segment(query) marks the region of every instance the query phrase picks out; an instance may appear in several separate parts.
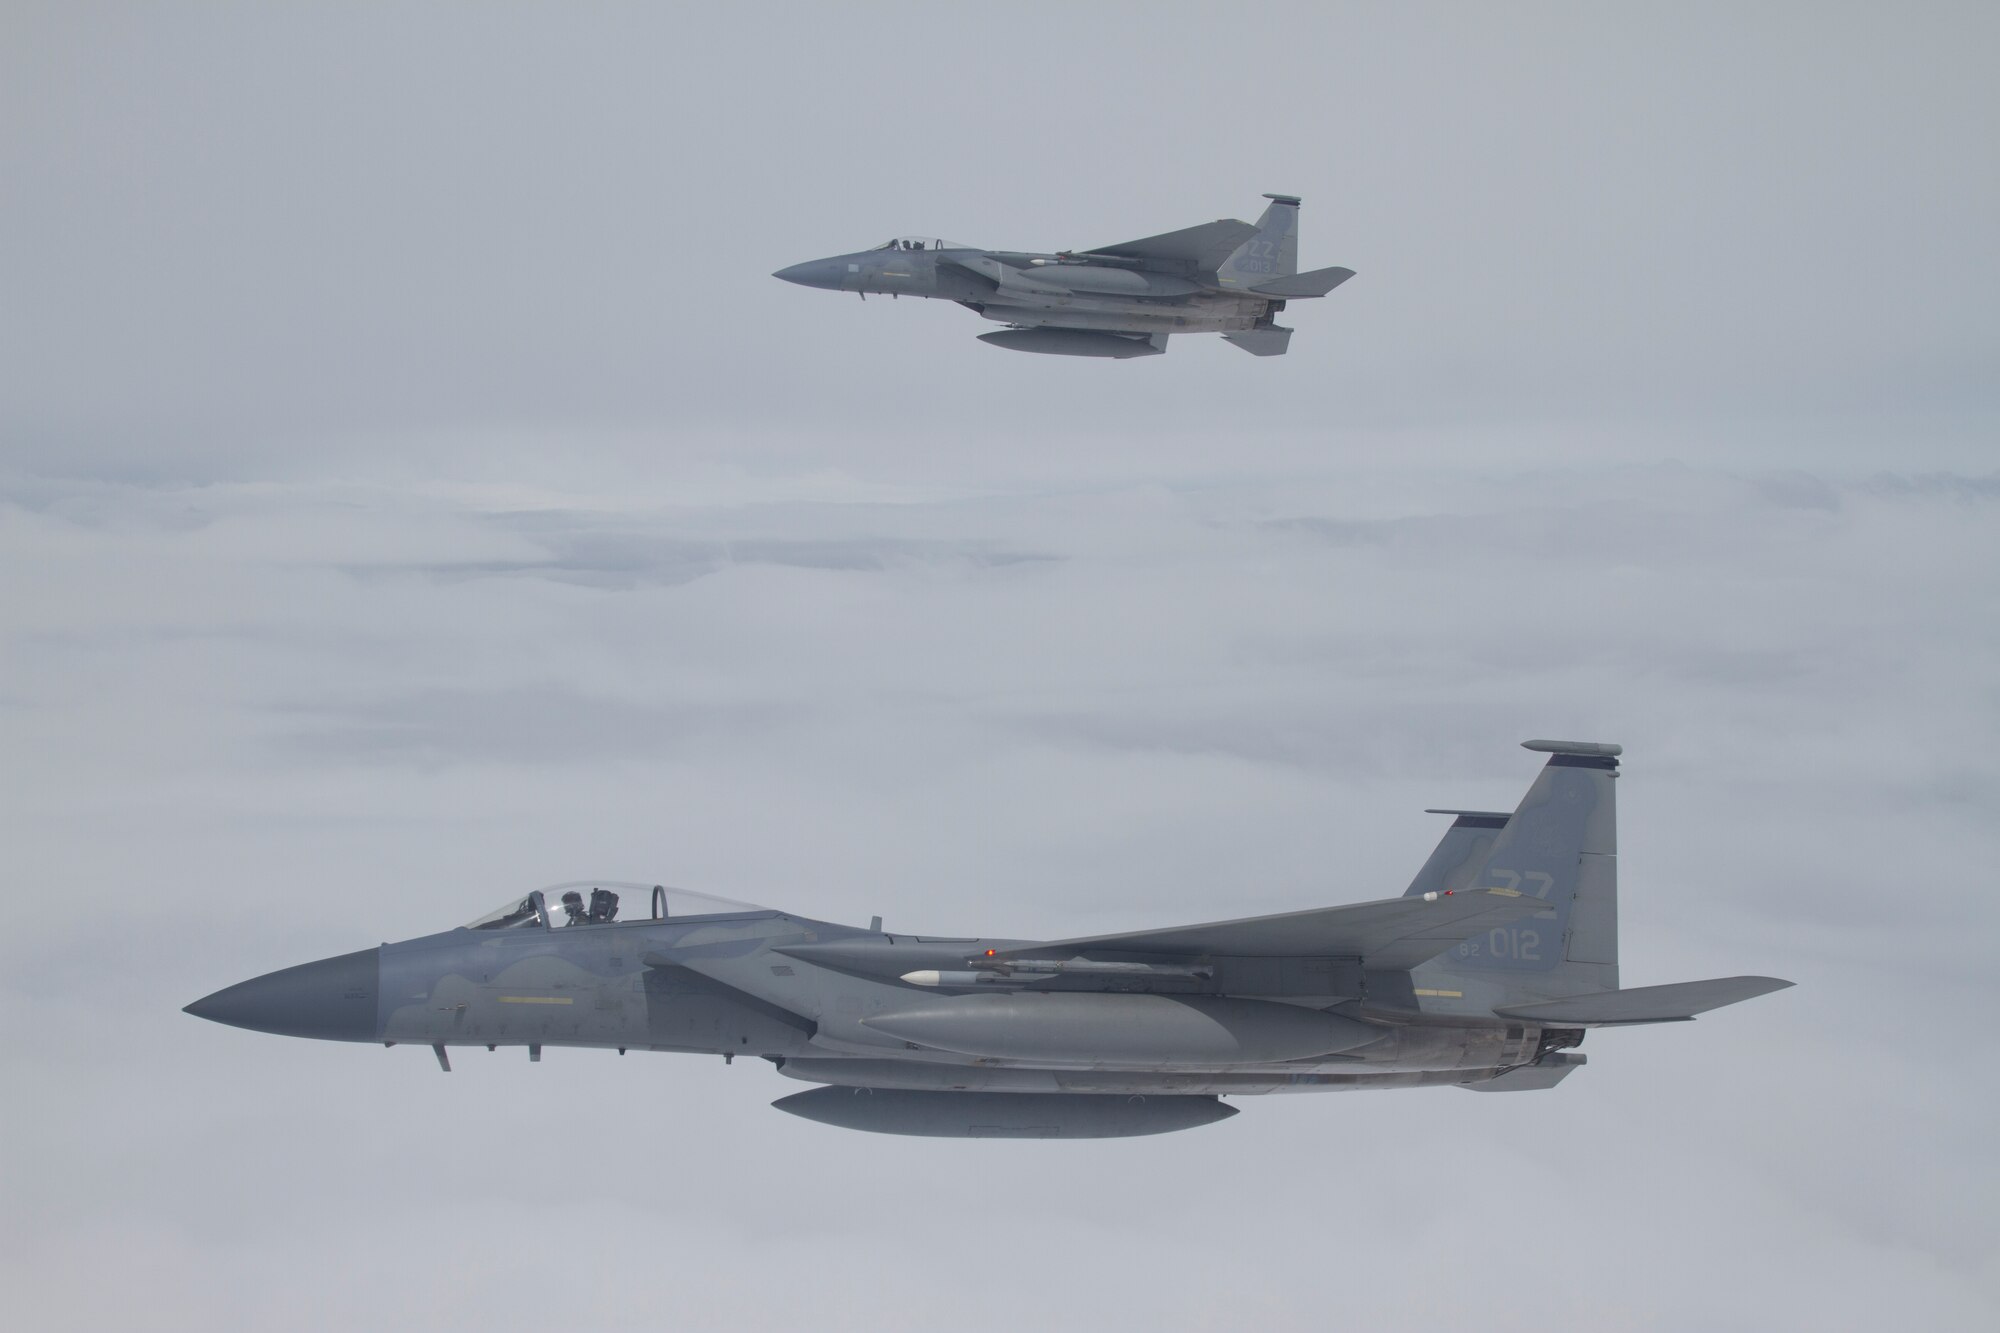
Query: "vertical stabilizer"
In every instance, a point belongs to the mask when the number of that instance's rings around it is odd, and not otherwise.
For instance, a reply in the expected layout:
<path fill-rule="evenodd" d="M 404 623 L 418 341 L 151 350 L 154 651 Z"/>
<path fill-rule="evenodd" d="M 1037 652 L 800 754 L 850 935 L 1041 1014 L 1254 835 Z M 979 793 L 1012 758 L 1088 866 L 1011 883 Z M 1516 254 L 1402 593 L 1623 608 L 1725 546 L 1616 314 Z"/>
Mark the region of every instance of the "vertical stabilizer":
<path fill-rule="evenodd" d="M 1297 226 L 1299 198 L 1287 195 L 1266 195 L 1272 202 L 1257 223 L 1258 234 L 1234 251 L 1217 270 L 1218 276 L 1229 285 L 1251 288 L 1276 278 L 1297 274 Z"/>
<path fill-rule="evenodd" d="M 1455 973 L 1478 974 L 1508 993 L 1539 996 L 1591 993 L 1618 989 L 1615 786 L 1620 748 L 1613 744 L 1536 740 L 1523 746 L 1551 756 L 1515 812 L 1493 837 L 1478 868 L 1467 877 L 1474 887 L 1515 891 L 1545 900 L 1549 909 L 1533 918 L 1470 938 L 1435 960 L 1433 966 Z M 1431 861 L 1447 853 L 1450 833 Z"/>
<path fill-rule="evenodd" d="M 1454 820 L 1427 861 L 1406 890 L 1404 896 L 1414 897 L 1433 892 L 1462 890 L 1471 885 L 1475 876 L 1484 866 L 1493 844 L 1510 819 L 1507 813 L 1432 809 L 1425 813 L 1455 815 Z"/>

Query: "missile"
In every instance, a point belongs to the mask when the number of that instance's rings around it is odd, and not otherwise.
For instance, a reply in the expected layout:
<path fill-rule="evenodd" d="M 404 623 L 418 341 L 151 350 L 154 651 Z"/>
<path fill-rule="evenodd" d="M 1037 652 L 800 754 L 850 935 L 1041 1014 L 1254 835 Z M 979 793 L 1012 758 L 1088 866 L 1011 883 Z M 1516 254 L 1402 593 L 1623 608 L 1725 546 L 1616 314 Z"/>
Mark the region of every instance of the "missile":
<path fill-rule="evenodd" d="M 1030 959 L 996 959 L 987 960 L 990 966 L 1016 973 L 1057 975 L 1156 978 L 1182 980 L 1205 980 L 1213 977 L 1213 968 L 1206 966 L 1089 960 L 1085 959 L 1044 960 Z"/>
<path fill-rule="evenodd" d="M 958 969 L 968 967 L 967 948 L 991 946 L 997 950 L 1019 949 L 1032 942 L 1016 940 L 972 940 L 926 941 L 906 936 L 893 937 L 868 932 L 817 943 L 775 946 L 773 952 L 814 965 L 887 980 L 917 969 Z M 985 959 L 976 959 L 971 965 L 982 966 Z"/>
<path fill-rule="evenodd" d="M 908 984 L 927 987 L 1018 986 L 1065 976 L 1202 981 L 1213 977 L 1212 967 L 1132 962 L 1107 962 L 1081 959 L 1057 960 L 974 959 L 967 961 L 985 965 L 973 970 L 923 969 L 902 973 L 899 979 Z"/>
<path fill-rule="evenodd" d="M 1094 252 L 1082 252 L 1066 251 L 1057 253 L 1056 258 L 1060 261 L 1076 263 L 1137 268 L 1144 268 L 1146 261 L 1142 258 Z"/>

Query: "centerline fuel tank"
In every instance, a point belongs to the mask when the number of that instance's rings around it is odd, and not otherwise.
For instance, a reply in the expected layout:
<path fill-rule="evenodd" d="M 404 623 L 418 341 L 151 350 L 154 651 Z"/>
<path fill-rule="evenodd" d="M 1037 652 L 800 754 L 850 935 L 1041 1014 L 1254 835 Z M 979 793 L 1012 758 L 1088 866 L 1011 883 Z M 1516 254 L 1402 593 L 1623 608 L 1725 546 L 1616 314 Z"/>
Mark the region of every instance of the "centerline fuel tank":
<path fill-rule="evenodd" d="M 942 1092 L 833 1087 L 823 1087 L 774 1101 L 776 1109 L 826 1124 L 870 1132 L 930 1137 L 1072 1139 L 1126 1137 L 1164 1133 L 1212 1123 L 1237 1113 L 1212 1096 L 1144 1096 Z"/>

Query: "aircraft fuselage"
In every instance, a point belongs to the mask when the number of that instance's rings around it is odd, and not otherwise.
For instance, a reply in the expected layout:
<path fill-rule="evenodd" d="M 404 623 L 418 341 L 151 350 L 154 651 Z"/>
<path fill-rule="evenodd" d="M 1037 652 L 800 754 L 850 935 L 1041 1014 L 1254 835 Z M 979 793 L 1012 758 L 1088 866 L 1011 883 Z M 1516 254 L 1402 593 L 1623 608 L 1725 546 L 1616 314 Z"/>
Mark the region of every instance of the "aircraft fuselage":
<path fill-rule="evenodd" d="M 928 248 L 921 250 L 871 250 L 805 263 L 780 271 L 777 276 L 797 284 L 866 295 L 908 296 L 955 301 L 991 320 L 1017 326 L 1134 332 L 1187 333 L 1248 331 L 1267 321 L 1285 302 L 1205 286 L 1185 277 L 1089 262 L 1057 255 Z"/>
<path fill-rule="evenodd" d="M 969 939 L 937 944 L 767 912 L 490 931 L 458 928 L 257 977 L 189 1006 L 199 1016 L 277 1034 L 439 1047 L 578 1047 L 764 1057 L 795 1078 L 838 1085 L 924 1089 L 1249 1093 L 1474 1082 L 1532 1062 L 1548 1049 L 1542 1027 L 1510 1023 L 1455 1024 L 1409 1011 L 1372 1010 L 1363 997 L 1278 986 L 1273 996 L 1224 995 L 1227 978 L 1141 978 L 1107 996 L 1103 982 L 1055 978 L 996 993 L 978 983 L 941 989 L 900 979 L 995 950 L 1021 949 L 1022 941 Z M 915 1043 L 870 1022 L 926 1008 L 946 1014 L 930 1020 L 938 1045 Z M 1035 1027 L 1036 1007 L 1082 1010 L 1123 1002 L 1095 1033 L 1067 1012 Z M 1031 1049 L 1013 1056 L 969 1052 L 993 1040 L 992 1032 Z M 1006 1014 L 976 1012 L 1004 996 L 1015 997 Z M 1146 1050 L 1148 1030 L 1166 1044 Z M 1066 1035 L 1074 1050 L 1047 1045 Z M 835 957 L 806 961 L 817 948 Z"/>

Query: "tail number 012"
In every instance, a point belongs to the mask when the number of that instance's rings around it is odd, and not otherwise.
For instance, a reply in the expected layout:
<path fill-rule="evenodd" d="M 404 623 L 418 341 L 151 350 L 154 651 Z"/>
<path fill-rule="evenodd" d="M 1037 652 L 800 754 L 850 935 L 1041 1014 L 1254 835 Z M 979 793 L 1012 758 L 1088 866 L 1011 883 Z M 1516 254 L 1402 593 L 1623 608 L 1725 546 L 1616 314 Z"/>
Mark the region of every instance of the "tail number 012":
<path fill-rule="evenodd" d="M 1470 940 L 1459 946 L 1458 953 L 1461 958 L 1474 958 L 1483 957 L 1514 962 L 1535 963 L 1543 961 L 1541 933 L 1535 928 L 1496 928 L 1489 931 L 1483 941 L 1477 938 Z"/>

